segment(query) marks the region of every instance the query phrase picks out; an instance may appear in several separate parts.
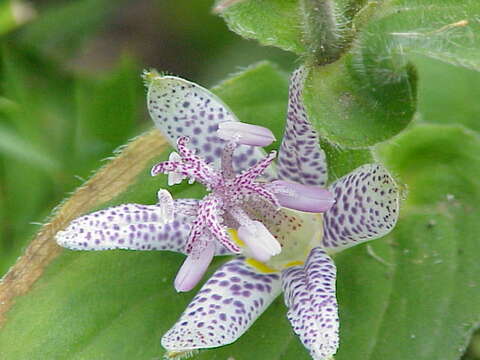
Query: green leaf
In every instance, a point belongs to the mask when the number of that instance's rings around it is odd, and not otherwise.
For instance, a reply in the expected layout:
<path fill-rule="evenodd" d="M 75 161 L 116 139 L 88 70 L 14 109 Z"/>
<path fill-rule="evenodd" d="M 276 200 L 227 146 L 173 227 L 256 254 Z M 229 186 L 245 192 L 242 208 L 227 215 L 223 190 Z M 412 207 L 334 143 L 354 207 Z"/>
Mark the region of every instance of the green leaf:
<path fill-rule="evenodd" d="M 85 169 L 77 170 L 81 174 L 90 172 L 92 161 L 108 156 L 115 147 L 124 142 L 134 134 L 136 122 L 139 118 L 139 110 L 142 106 L 144 93 L 140 79 L 141 70 L 135 62 L 128 58 L 123 58 L 115 69 L 99 78 L 78 78 L 75 85 L 75 96 L 77 121 L 75 123 L 74 152 L 77 157 L 76 162 L 81 164 Z"/>
<path fill-rule="evenodd" d="M 340 0 L 334 1 L 294 0 L 261 1 L 249 0 L 237 1 L 233 0 L 218 0 L 215 8 L 226 21 L 231 30 L 248 39 L 255 39 L 265 45 L 272 45 L 304 55 L 316 51 L 321 53 L 335 47 L 346 48 L 342 43 L 351 41 L 348 29 L 353 21 L 355 30 L 361 30 L 357 37 L 364 46 L 371 41 L 382 43 L 385 48 L 400 46 L 406 54 L 420 54 L 464 67 L 480 70 L 480 20 L 477 15 L 480 11 L 480 4 L 475 0 L 458 1 L 454 0 L 430 1 L 399 0 L 384 2 L 373 2 Z M 329 10 L 322 11 L 323 6 L 337 9 L 328 16 Z M 328 54 L 316 54 L 321 58 L 328 59 Z"/>
<path fill-rule="evenodd" d="M 302 18 L 300 12 L 298 0 L 285 0 L 263 1 L 248 0 L 244 1 L 223 1 L 218 1 L 214 10 L 220 13 L 231 30 L 248 39 L 255 39 L 264 45 L 270 45 L 277 46 L 285 50 L 294 52 L 301 55 L 307 51 L 302 41 Z M 224 5 L 230 3 L 234 4 L 225 8 Z"/>
<path fill-rule="evenodd" d="M 480 12 L 480 3 L 476 1 L 434 1 L 420 2 L 408 0 L 399 0 L 387 2 L 341 1 L 335 2 L 338 11 L 332 21 L 332 30 L 325 28 L 327 21 L 319 6 L 309 0 L 301 1 L 226 1 L 217 2 L 217 8 L 232 29 L 247 38 L 254 38 L 265 44 L 275 45 L 305 55 L 309 65 L 321 63 L 326 66 L 313 66 L 306 84 L 305 99 L 310 118 L 320 133 L 334 144 L 346 147 L 366 147 L 391 138 L 409 125 L 416 109 L 416 73 L 412 64 L 418 61 L 419 55 L 480 71 L 480 20 L 474 15 Z M 353 37 L 350 32 L 351 20 L 356 33 Z"/>
<path fill-rule="evenodd" d="M 364 164 L 373 163 L 375 162 L 370 149 L 352 149 L 344 148 L 332 144 L 325 139 L 321 139 L 321 146 L 326 155 L 328 167 L 328 182 L 331 183 Z"/>
<path fill-rule="evenodd" d="M 338 289 L 341 310 L 342 338 L 340 350 L 335 359 L 414 359 L 427 360 L 441 359 L 450 360 L 459 359 L 467 344 L 471 333 L 479 320 L 480 290 L 478 279 L 480 265 L 477 258 L 479 225 L 478 220 L 480 192 L 478 177 L 480 170 L 480 161 L 477 155 L 480 150 L 480 140 L 476 135 L 460 127 L 423 125 L 412 129 L 379 149 L 379 154 L 399 177 L 408 184 L 410 190 L 401 210 L 399 223 L 391 235 L 370 245 L 373 252 L 368 250 L 368 245 L 356 247 L 339 255 L 336 259 L 339 268 Z"/>
<path fill-rule="evenodd" d="M 0 274 L 4 272 L 20 254 L 28 237 L 38 230 L 38 225 L 31 225 L 35 221 L 41 221 L 43 214 L 39 214 L 47 205 L 54 206 L 55 191 L 63 192 L 62 186 L 54 180 L 60 176 L 63 165 L 62 157 L 66 155 L 58 149 L 69 149 L 63 144 L 57 147 L 61 138 L 69 134 L 66 130 L 66 120 L 71 120 L 70 103 L 68 98 L 70 79 L 57 71 L 52 65 L 33 55 L 19 51 L 10 44 L 5 43 L 2 47 L 1 60 L 1 84 L 2 100 L 0 104 L 0 114 L 3 125 L 3 151 L 8 147 L 10 155 L 16 154 L 16 157 L 8 156 L 0 156 L 0 165 L 4 170 L 0 178 L 3 195 L 2 200 L 8 210 L 5 214 L 3 233 L 4 239 L 0 245 L 1 251 Z M 19 161 L 18 155 L 24 159 L 28 157 L 28 160 Z"/>
<path fill-rule="evenodd" d="M 450 124 L 459 123 L 473 130 L 480 131 L 480 123 L 477 116 L 480 112 L 480 103 L 477 96 L 480 92 L 480 73 L 472 70 L 456 66 L 436 60 L 429 59 L 424 57 L 419 57 L 415 62 L 420 75 L 419 79 L 418 98 L 418 110 L 423 120 L 429 122 L 441 124 Z"/>
<path fill-rule="evenodd" d="M 382 4 L 380 10 L 363 32 L 367 42 L 372 38 L 382 41 L 386 47 L 397 43 L 407 55 L 418 54 L 445 62 L 479 71 L 480 67 L 480 20 L 477 15 L 480 11 L 480 2 L 473 0 L 460 1 L 452 0 L 433 1 L 397 0 Z"/>
<path fill-rule="evenodd" d="M 411 122 L 416 106 L 416 76 L 412 64 L 425 62 L 422 57 L 437 59 L 454 65 L 476 70 L 480 70 L 480 20 L 475 16 L 480 10 L 480 4 L 476 1 L 397 1 L 373 3 L 361 10 L 354 21 L 355 27 L 358 32 L 350 50 L 337 62 L 321 67 L 316 67 L 311 71 L 307 84 L 305 99 L 310 116 L 319 131 L 333 143 L 351 147 L 364 147 L 386 140 L 400 132 Z M 457 93 L 455 86 L 465 86 L 457 80 L 449 81 L 441 74 L 446 86 L 429 87 L 429 91 Z M 431 72 L 430 68 L 422 67 L 420 71 Z M 432 101 L 439 102 L 436 96 Z M 432 108 L 442 109 L 436 105 Z"/>
<path fill-rule="evenodd" d="M 59 169 L 59 165 L 57 161 L 48 154 L 45 153 L 41 150 L 37 149 L 24 139 L 7 127 L 0 124 L 0 153 L 4 156 L 9 156 L 13 158 L 17 161 L 22 161 L 31 165 L 36 166 L 40 169 L 47 169 L 47 171 L 54 171 Z"/>
<path fill-rule="evenodd" d="M 411 121 L 416 107 L 416 75 L 414 70 L 399 53 L 395 56 L 384 56 L 384 49 L 379 46 L 374 48 L 357 48 L 337 62 L 324 66 L 316 66 L 311 68 L 305 83 L 304 99 L 310 120 L 322 136 L 326 137 L 332 143 L 348 147 L 366 147 L 385 140 L 395 135 L 405 128 Z"/>
<path fill-rule="evenodd" d="M 255 39 L 263 45 L 270 45 L 308 57 L 313 62 L 325 64 L 336 60 L 351 40 L 353 34 L 351 26 L 351 20 L 364 4 L 365 0 L 275 0 L 267 1 L 245 0 L 217 0 L 213 10 L 222 16 L 231 30 L 248 39 Z"/>
<path fill-rule="evenodd" d="M 46 209 L 53 207 L 66 193 L 79 185 L 79 181 L 74 175 L 88 176 L 101 159 L 109 155 L 117 145 L 133 135 L 132 125 L 139 116 L 140 101 L 144 94 L 139 77 L 140 71 L 132 62 L 126 59 L 116 70 L 100 79 L 88 79 L 76 76 L 75 81 L 54 63 L 36 55 L 8 44 L 2 48 L 2 95 L 0 99 L 0 143 L 0 175 L 1 201 L 7 210 L 2 217 L 2 241 L 0 245 L 0 273 L 4 273 L 21 253 L 25 244 L 39 228 L 38 222 L 43 222 L 47 214 Z M 87 123 L 93 125 L 91 129 L 102 128 L 95 147 L 91 136 L 88 143 L 81 143 L 82 139 L 77 128 Z M 76 84 L 84 84 L 83 93 L 75 88 Z"/>

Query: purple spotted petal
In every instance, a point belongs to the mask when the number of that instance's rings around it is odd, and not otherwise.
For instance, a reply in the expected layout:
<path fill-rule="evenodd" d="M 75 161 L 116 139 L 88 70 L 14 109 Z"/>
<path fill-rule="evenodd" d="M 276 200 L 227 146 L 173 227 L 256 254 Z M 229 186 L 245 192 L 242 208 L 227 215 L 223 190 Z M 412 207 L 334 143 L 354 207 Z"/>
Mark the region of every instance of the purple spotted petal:
<path fill-rule="evenodd" d="M 279 178 L 308 185 L 312 185 L 325 186 L 327 181 L 327 166 L 324 152 L 320 147 L 318 140 L 318 134 L 313 128 L 308 119 L 303 103 L 302 96 L 303 83 L 307 72 L 302 66 L 294 72 L 290 80 L 289 97 L 286 126 L 282 143 L 280 149 L 277 163 Z"/>
<path fill-rule="evenodd" d="M 161 205 L 150 205 L 128 204 L 116 206 L 95 212 L 78 218 L 72 221 L 66 229 L 57 233 L 56 240 L 59 245 L 74 250 L 102 250 L 119 249 L 142 250 L 165 250 L 183 253 L 190 229 L 196 215 L 198 200 L 188 199 L 181 199 L 173 201 L 175 206 L 173 220 L 163 225 L 162 218 L 166 214 Z M 216 250 L 216 255 L 225 255 L 230 253 L 224 248 L 219 245 Z"/>
<path fill-rule="evenodd" d="M 124 204 L 95 212 L 75 219 L 64 231 L 60 231 L 56 236 L 57 243 L 64 247 L 75 250 L 98 250 L 121 249 L 144 250 L 167 250 L 179 252 L 183 252 L 190 226 L 194 219 L 192 215 L 197 204 L 197 200 L 176 200 L 173 221 L 166 223 L 162 219 L 165 214 L 161 205 Z"/>
<path fill-rule="evenodd" d="M 303 344 L 310 352 L 313 359 L 318 360 L 326 360 L 336 353 L 339 340 L 339 329 L 338 308 L 335 289 L 336 269 L 332 260 L 323 249 L 317 247 L 312 250 L 304 266 L 298 266 L 292 267 L 282 272 L 282 284 L 285 302 L 288 309 L 287 316 L 291 323 L 294 331 L 299 337 Z"/>
<path fill-rule="evenodd" d="M 280 293 L 281 287 L 279 274 L 259 274 L 254 271 L 241 259 L 235 259 L 222 266 L 205 284 L 189 305 L 176 324 L 162 337 L 162 346 L 170 352 L 178 352 L 206 348 L 216 347 L 232 343 L 241 336 Z"/>
<path fill-rule="evenodd" d="M 360 167 L 331 185 L 330 190 L 334 195 L 336 202 L 332 208 L 324 214 L 324 228 L 323 247 L 337 251 L 362 242 L 378 238 L 387 234 L 394 226 L 398 218 L 399 200 L 398 186 L 385 168 L 378 164 L 368 164 Z"/>
<path fill-rule="evenodd" d="M 146 75 L 148 90 L 147 101 L 150 115 L 157 127 L 175 148 L 178 136 L 189 136 L 192 140 L 189 147 L 197 150 L 197 155 L 201 156 L 206 162 L 215 164 L 219 168 L 224 141 L 217 136 L 218 124 L 228 121 L 239 121 L 221 99 L 203 87 L 183 79 L 171 76 L 152 76 Z M 244 170 L 263 156 L 262 151 L 252 146 L 242 145 L 235 150 L 234 163 L 236 170 Z"/>

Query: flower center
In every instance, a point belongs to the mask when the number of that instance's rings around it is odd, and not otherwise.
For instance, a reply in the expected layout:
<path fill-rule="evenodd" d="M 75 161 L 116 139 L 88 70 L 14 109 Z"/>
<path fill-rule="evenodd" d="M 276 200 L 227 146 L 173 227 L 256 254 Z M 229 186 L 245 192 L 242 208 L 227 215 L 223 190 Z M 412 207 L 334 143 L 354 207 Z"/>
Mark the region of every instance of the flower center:
<path fill-rule="evenodd" d="M 312 248 L 320 244 L 322 233 L 322 216 L 318 213 L 328 210 L 334 202 L 332 194 L 322 188 L 278 180 L 267 182 L 256 181 L 276 158 L 275 150 L 237 175 L 233 168 L 233 154 L 238 144 L 257 146 L 267 146 L 274 138 L 268 129 L 241 123 L 222 123 L 217 136 L 225 141 L 221 159 L 221 169 L 214 168 L 187 146 L 189 137 L 178 137 L 177 142 L 178 155 L 175 151 L 168 160 L 152 167 L 152 175 L 167 173 L 169 177 L 168 184 L 176 184 L 186 178 L 203 183 L 210 193 L 195 205 L 196 218 L 193 223 L 186 244 L 185 251 L 188 256 L 177 276 L 175 286 L 178 291 L 188 291 L 197 283 L 207 268 L 215 253 L 242 253 L 252 258 L 250 262 L 258 268 L 263 266 L 277 271 L 304 261 Z M 233 239 L 228 232 L 228 228 L 235 229 Z M 309 212 L 309 213 L 288 210 L 293 209 Z M 289 208 L 280 210 L 282 206 Z"/>
<path fill-rule="evenodd" d="M 319 213 L 305 213 L 288 209 L 280 209 L 275 216 L 267 219 L 262 219 L 263 222 L 280 244 L 282 249 L 280 253 L 263 262 L 252 258 L 247 258 L 247 263 L 258 271 L 264 273 L 277 272 L 292 266 L 303 264 L 311 250 L 320 245 L 323 235 L 323 215 Z M 244 249 L 246 245 L 239 239 L 237 231 L 233 229 L 229 229 L 229 233 L 234 241 Z M 247 248 L 244 253 L 249 256 Z"/>
<path fill-rule="evenodd" d="M 197 217 L 192 227 L 186 246 L 186 254 L 198 254 L 202 253 L 208 242 L 215 239 L 228 250 L 235 253 L 239 253 L 241 249 L 229 237 L 226 229 L 230 227 L 238 229 L 240 236 L 245 242 L 256 259 L 264 261 L 277 254 L 281 251 L 280 245 L 263 224 L 250 218 L 249 211 L 258 206 L 274 213 L 280 208 L 279 202 L 273 192 L 267 187 L 268 183 L 263 183 L 255 181 L 263 173 L 275 158 L 276 153 L 272 152 L 248 169 L 237 175 L 233 170 L 233 153 L 238 144 L 230 140 L 225 143 L 221 159 L 221 170 L 216 170 L 186 146 L 189 139 L 181 136 L 177 141 L 178 154 L 170 156 L 169 160 L 156 165 L 152 170 L 152 174 L 165 173 L 169 174 L 169 183 L 177 183 L 183 179 L 188 178 L 202 183 L 210 190 L 210 194 L 200 201 L 197 210 Z"/>

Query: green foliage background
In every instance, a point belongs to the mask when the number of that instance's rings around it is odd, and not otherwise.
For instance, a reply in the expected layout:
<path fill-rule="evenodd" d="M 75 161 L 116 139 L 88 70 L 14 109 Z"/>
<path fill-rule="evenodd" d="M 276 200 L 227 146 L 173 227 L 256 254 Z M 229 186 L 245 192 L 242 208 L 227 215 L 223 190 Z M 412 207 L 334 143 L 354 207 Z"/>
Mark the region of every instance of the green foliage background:
<path fill-rule="evenodd" d="M 346 54 L 330 64 L 311 67 L 305 97 L 311 120 L 323 136 L 333 179 L 374 158 L 385 163 L 406 189 L 399 226 L 391 235 L 371 245 L 384 264 L 373 258 L 365 245 L 337 255 L 338 289 L 342 330 L 341 347 L 336 359 L 416 359 L 480 359 L 480 342 L 475 334 L 467 350 L 472 331 L 478 325 L 480 309 L 478 222 L 480 191 L 480 102 L 479 5 L 474 1 L 394 1 L 376 2 L 339 0 L 335 3 L 347 14 L 340 31 L 347 40 L 359 31 Z M 139 76 L 143 68 L 154 67 L 211 87 L 232 107 L 241 120 L 270 126 L 280 139 L 285 112 L 288 74 L 303 61 L 312 64 L 317 61 L 305 39 L 316 38 L 315 19 L 298 10 L 297 0 L 245 1 L 225 11 L 221 18 L 211 14 L 212 1 L 45 0 L 32 2 L 6 1 L 0 7 L 0 273 L 6 273 L 57 204 L 92 174 L 117 147 L 152 127 L 145 110 L 145 94 Z M 49 268 L 29 295 L 19 299 L 0 331 L 0 358 L 11 359 L 146 359 L 161 358 L 160 337 L 173 323 L 193 294 L 176 295 L 169 285 L 182 258 L 178 255 L 118 252 L 84 254 L 65 252 Z M 309 359 L 285 320 L 285 309 L 280 298 L 237 344 L 200 353 L 201 359 L 252 359 L 252 352 L 264 359 Z M 160 183 L 148 177 L 147 169 L 125 193 L 101 206 L 128 201 L 151 202 Z M 199 196 L 199 189 L 182 186 L 176 189 L 175 196 Z M 469 18 L 469 25 L 443 28 Z M 227 29 L 254 40 L 245 40 Z M 101 266 L 104 272 L 92 278 Z M 401 35 L 410 31 L 421 35 Z M 338 56 L 333 49 L 327 56 Z"/>

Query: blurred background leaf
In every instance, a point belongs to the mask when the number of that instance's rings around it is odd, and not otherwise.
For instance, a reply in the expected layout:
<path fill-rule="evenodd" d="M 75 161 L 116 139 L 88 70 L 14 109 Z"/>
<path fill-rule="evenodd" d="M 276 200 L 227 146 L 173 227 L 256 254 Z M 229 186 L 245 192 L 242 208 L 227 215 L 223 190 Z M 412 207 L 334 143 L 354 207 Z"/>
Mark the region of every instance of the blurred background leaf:
<path fill-rule="evenodd" d="M 419 97 L 418 110 L 424 120 L 441 124 L 450 124 L 459 123 L 473 130 L 480 131 L 480 103 L 477 99 L 480 92 L 480 72 L 469 69 L 454 66 L 437 60 L 420 57 L 415 61 L 421 77 L 419 84 Z"/>
<path fill-rule="evenodd" d="M 31 20 L 36 16 L 36 12 L 29 2 L 24 1 L 20 0 L 5 0 L 0 3 L 0 36 L 9 32 Z"/>
<path fill-rule="evenodd" d="M 85 41 L 94 34 L 105 24 L 105 20 L 113 10 L 121 6 L 125 1 L 119 0 L 115 1 L 103 0 L 80 0 L 68 2 L 53 3 L 47 7 L 40 7 L 40 16 L 33 22 L 24 28 L 19 34 L 18 41 L 32 47 L 40 53 L 43 52 L 58 59 L 64 59 L 70 57 L 75 50 Z"/>

